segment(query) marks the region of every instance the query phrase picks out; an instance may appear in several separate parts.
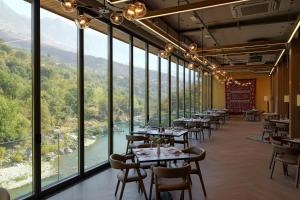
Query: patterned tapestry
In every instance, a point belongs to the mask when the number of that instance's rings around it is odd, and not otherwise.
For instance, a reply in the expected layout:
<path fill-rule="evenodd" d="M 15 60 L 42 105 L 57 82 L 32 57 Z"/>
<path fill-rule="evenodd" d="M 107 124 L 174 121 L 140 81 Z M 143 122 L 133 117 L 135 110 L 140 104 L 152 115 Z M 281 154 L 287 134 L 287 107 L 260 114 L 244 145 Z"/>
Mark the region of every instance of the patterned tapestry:
<path fill-rule="evenodd" d="M 241 84 L 250 82 L 251 84 L 246 86 L 238 85 L 233 83 L 231 84 L 226 85 L 225 89 L 226 97 L 226 108 L 230 110 L 231 113 L 241 113 L 246 110 L 253 109 L 251 108 L 256 108 L 256 79 L 241 79 L 239 80 L 238 80 Z"/>

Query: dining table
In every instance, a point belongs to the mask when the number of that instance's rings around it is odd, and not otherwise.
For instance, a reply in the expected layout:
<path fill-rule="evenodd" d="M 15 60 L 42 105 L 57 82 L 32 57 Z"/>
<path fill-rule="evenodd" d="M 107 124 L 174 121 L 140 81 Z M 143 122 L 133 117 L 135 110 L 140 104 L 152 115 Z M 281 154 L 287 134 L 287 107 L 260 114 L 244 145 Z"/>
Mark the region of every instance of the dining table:
<path fill-rule="evenodd" d="M 270 122 L 277 123 L 289 124 L 290 120 L 288 119 L 273 119 L 271 120 L 270 121 Z"/>

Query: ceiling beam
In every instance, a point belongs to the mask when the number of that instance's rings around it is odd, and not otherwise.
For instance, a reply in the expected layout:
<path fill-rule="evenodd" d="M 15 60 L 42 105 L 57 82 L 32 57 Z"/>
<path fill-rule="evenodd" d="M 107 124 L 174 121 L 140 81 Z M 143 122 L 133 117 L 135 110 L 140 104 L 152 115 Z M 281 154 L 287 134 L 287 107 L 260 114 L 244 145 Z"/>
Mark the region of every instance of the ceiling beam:
<path fill-rule="evenodd" d="M 284 46 L 282 45 L 286 45 L 286 42 L 284 41 L 252 41 L 254 42 L 250 42 L 239 44 L 227 45 L 216 47 L 212 47 L 200 49 L 197 50 L 197 52 L 211 52 L 216 51 L 214 52 L 221 51 L 225 51 L 235 49 L 248 49 L 264 47 L 271 46 L 277 46 L 280 48 Z"/>
<path fill-rule="evenodd" d="M 222 6 L 238 3 L 241 3 L 251 1 L 249 0 L 207 0 L 205 1 L 197 2 L 183 5 L 170 7 L 160 9 L 147 12 L 146 16 L 145 16 L 139 19 L 147 19 L 165 16 L 172 15 L 180 13 L 189 12 L 204 9 Z"/>
<path fill-rule="evenodd" d="M 223 70 L 234 69 L 245 69 L 252 68 L 259 69 L 270 68 L 274 66 L 274 64 L 262 64 L 258 65 L 222 65 L 218 68 Z"/>
<path fill-rule="evenodd" d="M 107 0 L 107 2 L 111 4 L 115 4 L 124 3 L 129 1 L 131 0 Z"/>
<path fill-rule="evenodd" d="M 272 16 L 268 17 L 253 19 L 238 21 L 229 22 L 225 23 L 210 25 L 207 26 L 208 30 L 212 31 L 220 29 L 248 26 L 263 25 L 278 23 L 285 23 L 297 21 L 296 20 L 298 16 L 298 13 L 290 13 L 288 14 L 284 14 L 276 16 Z M 193 28 L 189 29 L 181 30 L 180 33 L 185 34 L 202 31 L 201 30 L 200 28 Z"/>
<path fill-rule="evenodd" d="M 286 47 L 285 44 L 280 44 L 282 45 L 267 46 L 251 48 L 243 49 L 232 49 L 220 51 L 214 52 L 203 53 L 203 57 L 215 56 L 230 55 L 237 55 L 254 53 L 269 54 L 272 52 L 275 53 L 287 48 Z M 197 54 L 200 56 L 202 56 L 202 52 L 201 54 Z"/>

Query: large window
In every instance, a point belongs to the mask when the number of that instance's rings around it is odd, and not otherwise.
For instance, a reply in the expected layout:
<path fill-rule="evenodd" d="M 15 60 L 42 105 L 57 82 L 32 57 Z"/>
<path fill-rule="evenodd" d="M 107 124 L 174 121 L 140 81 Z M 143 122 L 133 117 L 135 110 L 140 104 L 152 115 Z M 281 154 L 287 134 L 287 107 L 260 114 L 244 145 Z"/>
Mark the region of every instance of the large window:
<path fill-rule="evenodd" d="M 185 70 L 185 117 L 190 117 L 191 115 L 191 101 L 190 84 L 190 79 L 191 75 L 190 71 L 192 71 L 186 67 Z"/>
<path fill-rule="evenodd" d="M 177 85 L 177 58 L 176 58 L 172 56 L 171 59 L 171 120 L 173 120 L 177 118 Z"/>
<path fill-rule="evenodd" d="M 166 127 L 170 126 L 169 125 L 169 98 L 168 100 L 169 94 L 168 96 L 169 86 L 168 79 L 169 61 L 166 59 L 162 58 L 160 59 L 161 61 L 161 126 Z"/>
<path fill-rule="evenodd" d="M 23 0 L 0 0 L 2 16 L 0 24 L 0 186 L 8 189 L 13 199 L 32 192 L 32 111 L 32 84 L 31 61 L 31 5 Z"/>
<path fill-rule="evenodd" d="M 149 122 L 148 122 L 150 126 L 154 126 L 158 127 L 159 125 L 159 119 L 158 106 L 159 102 L 158 97 L 158 60 L 159 60 L 157 55 L 158 53 L 158 49 L 152 46 L 149 46 Z"/>
<path fill-rule="evenodd" d="M 191 114 L 193 115 L 195 112 L 196 107 L 195 102 L 196 95 L 195 94 L 195 88 L 196 90 L 195 85 L 196 87 L 195 82 L 195 72 L 194 70 L 190 70 L 190 74 L 191 90 Z"/>
<path fill-rule="evenodd" d="M 199 111 L 202 111 L 203 110 L 202 106 L 203 108 L 203 100 L 202 102 L 203 97 L 203 93 L 202 90 L 203 92 L 202 88 L 203 78 L 202 74 L 203 74 L 201 70 L 199 72 L 199 77 L 198 81 L 199 85 Z"/>
<path fill-rule="evenodd" d="M 77 97 L 78 92 L 77 79 L 77 28 L 74 22 L 42 9 L 41 10 L 41 95 L 42 145 L 41 154 L 42 152 L 41 164 L 42 186 L 46 186 L 60 181 L 65 178 L 69 177 L 78 173 L 78 121 L 77 110 L 78 106 Z"/>
<path fill-rule="evenodd" d="M 184 111 L 185 113 L 184 109 L 185 111 L 184 104 L 185 100 L 184 99 L 184 62 L 181 60 L 179 60 L 178 71 L 178 87 L 179 95 L 178 93 L 179 99 L 179 117 L 184 117 Z"/>
<path fill-rule="evenodd" d="M 134 67 L 133 72 L 134 70 L 133 79 L 133 87 L 134 89 L 133 94 L 134 94 L 133 99 L 134 105 L 133 103 L 134 109 L 134 129 L 138 128 L 140 126 L 144 126 L 145 124 L 145 82 L 145 61 L 146 53 L 145 48 L 146 44 L 140 40 L 136 38 L 134 38 L 133 43 L 134 44 L 133 51 L 133 65 Z"/>
<path fill-rule="evenodd" d="M 113 145 L 115 153 L 125 153 L 127 144 L 126 140 L 126 136 L 129 132 L 129 118 L 130 120 L 129 111 L 129 35 L 115 28 L 113 30 L 113 131 L 114 137 Z"/>
<path fill-rule="evenodd" d="M 84 132 L 85 168 L 86 170 L 101 164 L 103 162 L 108 160 L 108 129 L 107 125 L 108 113 L 108 87 L 107 85 L 108 81 L 107 74 L 108 70 L 107 55 L 108 55 L 107 46 L 108 38 L 106 34 L 108 26 L 99 22 L 99 27 L 103 27 L 103 33 L 90 29 L 84 30 L 84 54 L 85 52 L 84 61 Z"/>

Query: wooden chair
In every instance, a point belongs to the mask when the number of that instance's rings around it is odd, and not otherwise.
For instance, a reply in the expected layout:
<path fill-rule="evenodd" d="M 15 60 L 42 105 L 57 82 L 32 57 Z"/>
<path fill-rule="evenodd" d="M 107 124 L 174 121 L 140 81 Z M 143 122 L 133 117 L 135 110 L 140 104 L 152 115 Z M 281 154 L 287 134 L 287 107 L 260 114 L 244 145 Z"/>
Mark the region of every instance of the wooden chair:
<path fill-rule="evenodd" d="M 289 132 L 289 126 L 288 124 L 280 123 L 276 123 L 276 134 L 279 136 L 288 136 Z"/>
<path fill-rule="evenodd" d="M 148 199 L 147 196 L 143 181 L 147 176 L 147 174 L 145 170 L 140 168 L 140 163 L 126 163 L 127 157 L 122 155 L 116 154 L 112 154 L 109 159 L 111 167 L 114 169 L 120 170 L 120 171 L 117 175 L 118 182 L 115 191 L 115 197 L 117 194 L 120 183 L 121 182 L 122 182 L 122 186 L 120 195 L 119 200 L 121 200 L 123 195 L 124 190 L 126 183 L 131 182 L 137 182 L 139 183 L 139 187 L 142 191 L 144 194 L 146 200 Z"/>
<path fill-rule="evenodd" d="M 149 141 L 149 137 L 140 135 L 126 135 L 127 145 L 126 150 L 126 154 L 130 154 L 132 153 L 132 149 L 135 148 L 136 148 L 137 145 L 148 142 Z"/>
<path fill-rule="evenodd" d="M 204 134 L 201 122 L 191 121 L 192 122 L 188 122 L 187 125 L 188 130 L 190 134 L 194 134 L 196 138 L 197 140 L 198 138 L 198 134 L 201 142 L 201 135 L 204 142 Z"/>
<path fill-rule="evenodd" d="M 181 192 L 181 198 L 179 199 L 184 199 L 184 190 L 188 190 L 189 194 L 189 199 L 192 200 L 191 184 L 190 179 L 190 175 L 191 167 L 190 165 L 186 165 L 186 166 L 178 168 L 155 167 L 152 168 L 152 173 L 150 190 L 150 194 L 149 199 L 151 199 L 153 182 L 155 184 L 156 194 L 156 200 L 160 200 L 160 192 L 175 191 L 180 190 Z"/>
<path fill-rule="evenodd" d="M 270 177 L 272 179 L 275 166 L 276 162 L 280 162 L 283 163 L 284 170 L 284 174 L 287 175 L 288 175 L 288 171 L 287 169 L 288 165 L 293 165 L 297 167 L 296 178 L 296 186 L 298 189 L 299 185 L 300 166 L 300 150 L 286 146 L 283 146 L 274 144 L 273 146 L 275 153 L 276 151 L 275 156 L 273 160 Z"/>
<path fill-rule="evenodd" d="M 267 134 L 270 136 L 273 136 L 276 128 L 275 124 L 269 121 L 265 121 L 263 125 L 263 130 L 262 134 L 261 141 L 264 141 L 264 137 L 266 133 Z"/>
<path fill-rule="evenodd" d="M 0 199 L 3 200 L 10 200 L 10 196 L 9 192 L 5 189 L 4 188 L 0 188 Z"/>
<path fill-rule="evenodd" d="M 186 122 L 184 121 L 177 120 L 173 121 L 173 127 L 182 128 L 186 128 L 187 126 Z"/>
<path fill-rule="evenodd" d="M 183 153 L 188 153 L 197 155 L 198 156 L 194 157 L 188 161 L 188 163 L 193 162 L 195 163 L 196 168 L 192 168 L 190 173 L 193 174 L 198 175 L 200 180 L 203 192 L 205 197 L 207 196 L 207 195 L 203 179 L 200 167 L 199 162 L 205 159 L 206 153 L 206 151 L 202 148 L 195 146 L 182 150 Z"/>

